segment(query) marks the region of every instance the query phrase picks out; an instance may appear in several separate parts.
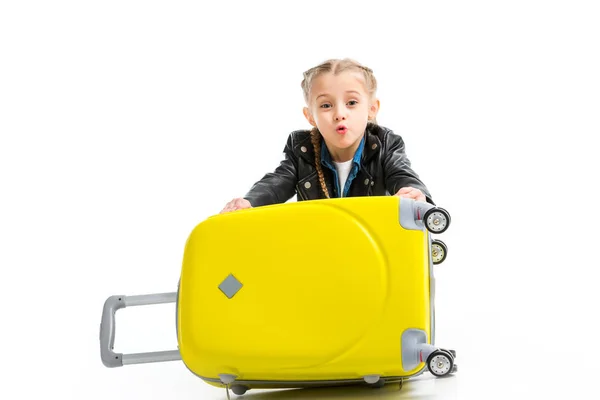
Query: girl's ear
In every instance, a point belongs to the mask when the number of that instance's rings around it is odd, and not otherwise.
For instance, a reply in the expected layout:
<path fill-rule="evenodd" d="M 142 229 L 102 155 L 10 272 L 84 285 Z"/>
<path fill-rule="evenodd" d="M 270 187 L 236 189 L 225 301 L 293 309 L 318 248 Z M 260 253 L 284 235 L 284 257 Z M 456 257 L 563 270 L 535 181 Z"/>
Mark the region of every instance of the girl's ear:
<path fill-rule="evenodd" d="M 316 124 L 309 109 L 306 107 L 303 108 L 303 113 L 308 122 L 314 127 L 316 127 Z"/>
<path fill-rule="evenodd" d="M 369 109 L 368 118 L 370 120 L 375 120 L 376 117 L 380 107 L 380 103 L 379 99 L 374 99 L 376 100 L 372 101 Z"/>

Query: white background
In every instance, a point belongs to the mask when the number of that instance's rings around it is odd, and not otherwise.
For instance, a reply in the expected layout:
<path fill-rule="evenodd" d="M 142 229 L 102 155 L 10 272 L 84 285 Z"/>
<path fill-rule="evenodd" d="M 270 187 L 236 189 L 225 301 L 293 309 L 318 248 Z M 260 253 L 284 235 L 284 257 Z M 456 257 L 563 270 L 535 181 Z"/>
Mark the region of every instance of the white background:
<path fill-rule="evenodd" d="M 377 121 L 405 137 L 409 158 L 439 204 L 452 214 L 452 225 L 442 238 L 449 247 L 448 261 L 437 267 L 437 343 L 458 350 L 459 374 L 449 380 L 420 379 L 399 392 L 394 387 L 378 391 L 313 391 L 246 395 L 250 399 L 345 398 L 426 399 L 537 398 L 567 395 L 590 398 L 597 378 L 598 306 L 597 136 L 600 132 L 600 11 L 594 1 L 467 1 L 387 2 L 315 1 L 290 2 L 106 1 L 3 1 L 0 8 L 0 260 L 2 312 L 2 398 L 125 399 L 224 399 L 225 392 L 202 383 L 179 362 L 106 369 L 100 362 L 98 331 L 103 300 L 113 294 L 129 295 L 175 291 L 186 238 L 196 224 L 220 210 L 229 199 L 243 195 L 255 181 L 277 166 L 289 131 L 309 127 L 302 115 L 301 72 L 329 58 L 351 57 L 372 68 L 378 80 L 381 110 Z M 116 351 L 128 352 L 170 349 L 176 346 L 173 306 L 119 310 Z M 223 317 L 233 330 L 244 328 Z"/>

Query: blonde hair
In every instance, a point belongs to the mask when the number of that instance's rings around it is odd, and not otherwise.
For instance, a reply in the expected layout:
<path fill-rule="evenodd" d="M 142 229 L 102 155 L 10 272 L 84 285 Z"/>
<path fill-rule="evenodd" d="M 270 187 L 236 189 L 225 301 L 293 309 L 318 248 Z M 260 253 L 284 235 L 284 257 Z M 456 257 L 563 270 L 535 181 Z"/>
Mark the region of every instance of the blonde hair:
<path fill-rule="evenodd" d="M 356 61 L 348 58 L 343 59 L 330 59 L 304 72 L 304 78 L 301 84 L 303 91 L 305 102 L 309 104 L 309 95 L 314 79 L 324 73 L 330 72 L 336 75 L 349 70 L 357 71 L 362 73 L 365 81 L 365 86 L 369 95 L 371 98 L 375 97 L 377 89 L 377 82 L 371 69 L 362 65 Z"/>
<path fill-rule="evenodd" d="M 309 97 L 314 79 L 324 73 L 332 73 L 336 75 L 349 70 L 353 70 L 362 73 L 365 82 L 365 86 L 369 96 L 371 99 L 375 97 L 377 89 L 377 82 L 371 69 L 362 65 L 356 61 L 348 58 L 343 59 L 330 59 L 304 72 L 301 84 L 305 101 L 308 106 L 309 102 Z M 321 166 L 320 151 L 322 135 L 315 126 L 310 133 L 315 155 L 315 164 L 317 171 L 321 188 L 326 198 L 331 198 L 325 183 L 323 171 Z M 370 121 L 376 124 L 375 117 Z"/>

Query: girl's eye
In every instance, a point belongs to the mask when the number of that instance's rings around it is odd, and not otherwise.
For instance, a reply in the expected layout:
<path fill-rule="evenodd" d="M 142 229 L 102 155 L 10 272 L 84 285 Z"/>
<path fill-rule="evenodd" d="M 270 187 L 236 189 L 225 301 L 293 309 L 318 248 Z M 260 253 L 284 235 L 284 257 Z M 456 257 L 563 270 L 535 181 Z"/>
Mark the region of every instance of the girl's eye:
<path fill-rule="evenodd" d="M 359 103 L 355 100 L 352 100 L 347 103 L 350 105 L 355 105 Z"/>
<path fill-rule="evenodd" d="M 319 107 L 322 108 L 329 108 L 330 106 L 330 104 L 326 103 L 324 104 L 323 104 Z"/>

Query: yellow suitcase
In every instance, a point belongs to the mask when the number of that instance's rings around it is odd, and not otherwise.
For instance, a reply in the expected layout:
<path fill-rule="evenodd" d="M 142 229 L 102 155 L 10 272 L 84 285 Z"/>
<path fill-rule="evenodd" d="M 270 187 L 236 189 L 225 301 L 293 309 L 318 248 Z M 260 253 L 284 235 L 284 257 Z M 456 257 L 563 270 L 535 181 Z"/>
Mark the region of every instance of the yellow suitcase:
<path fill-rule="evenodd" d="M 195 227 L 186 243 L 178 293 L 141 296 L 112 296 L 106 300 L 101 331 L 101 353 L 106 366 L 118 366 L 123 364 L 181 359 L 189 370 L 211 385 L 230 388 L 238 395 L 252 388 L 302 387 L 362 383 L 377 386 L 415 376 L 427 369 L 438 377 L 456 372 L 455 352 L 434 347 L 434 288 L 433 265 L 443 261 L 447 253 L 445 243 L 431 238 L 431 233 L 441 233 L 449 227 L 450 217 L 446 210 L 424 203 L 392 196 L 314 200 L 260 207 L 212 216 Z M 177 301 L 177 325 L 178 351 L 125 355 L 113 353 L 114 312 L 122 306 Z"/>

